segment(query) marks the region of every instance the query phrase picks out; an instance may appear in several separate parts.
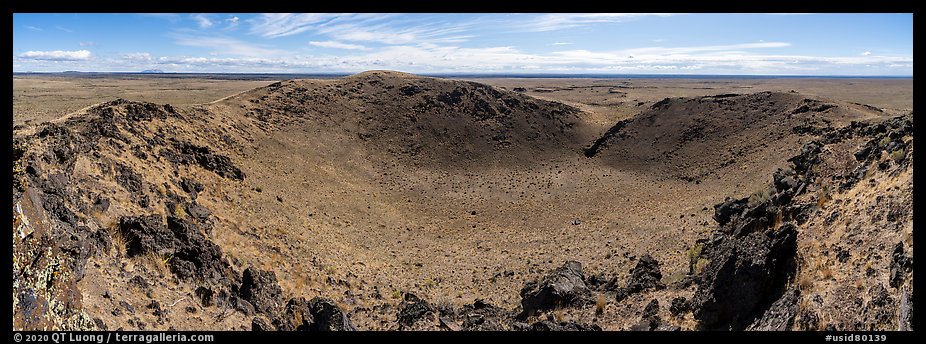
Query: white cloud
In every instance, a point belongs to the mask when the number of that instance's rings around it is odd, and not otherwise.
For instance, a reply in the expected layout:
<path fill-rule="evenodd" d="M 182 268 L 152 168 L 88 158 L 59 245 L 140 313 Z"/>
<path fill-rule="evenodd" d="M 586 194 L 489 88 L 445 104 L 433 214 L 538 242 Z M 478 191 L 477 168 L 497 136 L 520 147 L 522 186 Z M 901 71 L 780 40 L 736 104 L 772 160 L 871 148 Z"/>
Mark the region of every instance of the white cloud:
<path fill-rule="evenodd" d="M 534 17 L 525 22 L 515 24 L 514 28 L 526 31 L 540 32 L 547 31 L 552 31 L 581 26 L 598 23 L 606 23 L 625 22 L 631 20 L 647 17 L 665 17 L 679 15 L 674 13 L 587 13 L 583 14 L 575 13 L 559 13 L 555 14 L 547 14 Z"/>
<path fill-rule="evenodd" d="M 212 49 L 214 53 L 253 57 L 258 56 L 273 56 L 286 54 L 286 51 L 263 47 L 239 40 L 227 37 L 209 36 L 196 36 L 182 35 L 174 34 L 176 44 L 187 46 L 206 48 Z"/>
<path fill-rule="evenodd" d="M 258 35 L 268 38 L 275 38 L 288 36 L 297 34 L 314 29 L 316 25 L 330 21 L 339 16 L 335 14 L 296 14 L 274 13 L 272 14 L 263 14 L 252 20 L 251 32 Z"/>
<path fill-rule="evenodd" d="M 574 43 L 566 42 L 555 42 L 551 44 L 554 45 L 570 45 Z"/>
<path fill-rule="evenodd" d="M 200 28 L 208 28 L 214 25 L 214 23 L 204 14 L 197 14 L 192 17 L 196 21 Z"/>
<path fill-rule="evenodd" d="M 369 50 L 371 49 L 361 45 L 344 43 L 336 41 L 310 41 L 309 44 L 315 46 L 327 48 L 331 48 L 353 50 Z"/>
<path fill-rule="evenodd" d="M 33 31 L 43 31 L 43 29 L 38 27 L 26 25 L 27 26 L 23 26 L 26 28 Z"/>
<path fill-rule="evenodd" d="M 224 20 L 228 23 L 228 26 L 224 29 L 228 30 L 233 29 L 237 27 L 240 21 L 239 17 L 235 16 L 230 17 Z"/>
<path fill-rule="evenodd" d="M 131 53 L 122 55 L 122 58 L 125 60 L 137 62 L 148 62 L 154 60 L 150 53 L 144 52 L 146 53 Z"/>
<path fill-rule="evenodd" d="M 90 46 L 95 46 L 96 44 L 95 42 L 91 41 L 87 41 L 85 42 L 79 42 L 79 44 L 81 47 Z"/>
<path fill-rule="evenodd" d="M 427 16 L 416 16 L 398 19 L 395 14 L 376 14 L 364 13 L 362 14 L 264 14 L 250 21 L 251 25 L 251 33 L 267 38 L 276 38 L 311 32 L 339 41 L 375 42 L 386 44 L 439 43 L 452 43 L 466 41 L 470 36 L 460 34 L 473 24 L 457 23 L 450 25 L 440 21 L 429 22 Z"/>
<path fill-rule="evenodd" d="M 870 51 L 866 51 L 860 54 L 863 56 L 870 56 L 871 54 L 871 52 Z"/>
<path fill-rule="evenodd" d="M 59 26 L 55 26 L 56 29 L 61 31 L 69 33 L 73 33 L 74 31 L 70 29 Z"/>
<path fill-rule="evenodd" d="M 91 52 L 87 50 L 69 51 L 56 50 L 54 51 L 28 51 L 19 55 L 22 58 L 36 60 L 59 61 L 69 61 L 88 60 L 91 56 Z"/>
<path fill-rule="evenodd" d="M 665 55 L 680 54 L 702 52 L 714 52 L 729 51 L 745 49 L 778 48 L 788 47 L 792 44 L 784 42 L 762 42 L 758 43 L 750 43 L 727 45 L 695 46 L 691 47 L 663 48 L 665 47 L 649 47 L 629 49 L 624 51 L 632 54 L 639 55 L 647 54 L 652 55 Z"/>

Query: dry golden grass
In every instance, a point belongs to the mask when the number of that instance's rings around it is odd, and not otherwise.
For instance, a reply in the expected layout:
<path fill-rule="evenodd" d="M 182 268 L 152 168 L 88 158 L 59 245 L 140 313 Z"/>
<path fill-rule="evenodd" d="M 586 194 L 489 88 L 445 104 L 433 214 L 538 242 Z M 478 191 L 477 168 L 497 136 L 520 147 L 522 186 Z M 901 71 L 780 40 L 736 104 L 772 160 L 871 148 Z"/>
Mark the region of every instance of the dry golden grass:
<path fill-rule="evenodd" d="M 144 255 L 145 264 L 161 275 L 168 275 L 170 271 L 169 264 L 170 260 L 174 257 L 171 255 L 161 255 L 151 252 L 149 252 Z"/>
<path fill-rule="evenodd" d="M 810 291 L 812 290 L 813 284 L 813 278 L 807 274 L 803 274 L 799 277 L 798 282 L 798 286 L 800 290 L 805 292 Z"/>
<path fill-rule="evenodd" d="M 773 221 L 772 227 L 771 228 L 776 231 L 780 227 L 783 222 L 783 214 L 781 210 L 779 210 L 776 215 Z"/>
<path fill-rule="evenodd" d="M 595 314 L 597 316 L 601 316 L 604 312 L 604 308 L 606 304 L 606 300 L 604 296 L 602 294 L 598 294 L 596 297 L 596 301 Z"/>
<path fill-rule="evenodd" d="M 831 192 L 831 188 L 828 183 L 824 183 L 818 191 L 817 196 L 817 207 L 820 209 L 825 209 L 826 204 L 832 199 Z"/>

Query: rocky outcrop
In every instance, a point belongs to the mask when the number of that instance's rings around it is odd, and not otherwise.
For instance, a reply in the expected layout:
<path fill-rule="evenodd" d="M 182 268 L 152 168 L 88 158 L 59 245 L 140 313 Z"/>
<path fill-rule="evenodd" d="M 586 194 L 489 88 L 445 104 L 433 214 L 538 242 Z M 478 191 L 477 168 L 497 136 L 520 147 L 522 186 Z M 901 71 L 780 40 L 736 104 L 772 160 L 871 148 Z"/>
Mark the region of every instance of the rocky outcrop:
<path fill-rule="evenodd" d="M 702 329 L 755 330 L 789 330 L 795 327 L 814 329 L 820 320 L 810 313 L 800 315 L 801 324 L 794 324 L 798 316 L 799 290 L 792 285 L 797 267 L 796 258 L 797 252 L 798 226 L 806 221 L 818 208 L 810 204 L 798 203 L 792 201 L 805 192 L 817 179 L 823 149 L 828 145 L 859 137 L 874 137 L 853 154 L 857 161 L 869 161 L 888 151 L 896 152 L 907 148 L 901 138 L 912 131 L 912 118 L 908 115 L 877 123 L 864 123 L 854 122 L 849 126 L 825 131 L 820 138 L 803 145 L 800 154 L 789 159 L 791 167 L 774 171 L 768 193 L 740 199 L 729 199 L 715 206 L 714 220 L 718 223 L 718 229 L 703 244 L 698 259 L 707 262 L 691 304 L 695 318 Z M 894 249 L 889 285 L 896 288 L 903 284 L 903 278 L 912 268 L 912 259 L 904 255 L 904 247 L 900 242 Z M 876 296 L 870 306 L 872 315 L 868 316 L 880 324 L 890 323 L 884 306 L 893 302 L 886 293 L 871 292 Z M 843 190 L 851 187 L 866 176 L 864 163 L 852 172 L 833 176 L 832 180 L 839 181 Z M 849 258 L 846 254 L 838 253 L 837 260 L 844 262 Z M 905 158 L 899 154 L 896 163 L 902 164 Z"/>
<path fill-rule="evenodd" d="M 333 301 L 315 296 L 309 303 L 309 310 L 311 311 L 313 322 L 309 329 L 316 331 L 357 331 L 357 329 L 353 324 L 347 314 L 336 305 Z"/>
<path fill-rule="evenodd" d="M 759 308 L 764 303 L 784 285 L 794 269 L 793 261 L 796 248 L 796 233 L 793 226 L 784 226 L 780 230 L 773 232 L 754 232 L 739 238 L 729 237 L 713 243 L 705 249 L 709 252 L 703 256 L 710 261 L 704 271 L 704 275 L 692 301 L 695 318 L 699 320 L 701 325 L 708 328 L 731 326 L 730 329 L 742 329 L 752 320 Z"/>
<path fill-rule="evenodd" d="M 282 291 L 278 283 L 274 272 L 259 270 L 253 267 L 249 267 L 243 272 L 241 285 L 239 289 L 240 297 L 253 305 L 256 311 L 263 313 L 270 313 L 274 312 L 281 306 L 282 300 Z"/>
<path fill-rule="evenodd" d="M 411 293 L 405 293 L 403 302 L 400 304 L 397 319 L 400 326 L 407 327 L 411 326 L 416 322 L 426 320 L 431 317 L 436 313 L 434 307 L 430 305 L 427 301 L 423 300 Z M 433 322 L 433 319 L 429 319 Z"/>
<path fill-rule="evenodd" d="M 892 258 L 890 266 L 890 277 L 889 286 L 893 288 L 898 288 L 903 285 L 907 274 L 913 271 L 913 258 L 909 256 L 905 255 L 903 243 L 899 242 L 895 247 L 891 256 Z"/>
<path fill-rule="evenodd" d="M 146 215 L 142 216 L 128 216 L 120 219 L 119 229 L 126 240 L 126 253 L 130 257 L 151 253 L 165 260 L 173 273 L 183 280 L 206 280 L 225 283 L 232 274 L 229 265 L 222 255 L 221 249 L 210 240 L 206 238 L 197 225 L 187 220 L 173 216 L 167 216 L 166 225 L 161 215 Z"/>
<path fill-rule="evenodd" d="M 628 276 L 626 286 L 622 288 L 619 287 L 615 288 L 617 301 L 619 301 L 633 294 L 640 293 L 644 291 L 656 289 L 656 290 L 665 288 L 665 286 L 661 281 L 662 276 L 658 262 L 648 254 L 644 254 L 639 260 Z"/>
<path fill-rule="evenodd" d="M 243 180 L 247 175 L 242 171 L 226 156 L 214 153 L 209 147 L 201 146 L 188 142 L 178 141 L 173 143 L 173 149 L 166 148 L 161 150 L 161 155 L 173 163 L 178 164 L 187 165 L 196 164 L 223 177 L 236 180 Z"/>
<path fill-rule="evenodd" d="M 316 297 L 309 301 L 302 297 L 297 297 L 289 300 L 285 306 L 283 312 L 275 316 L 272 322 L 273 326 L 278 330 L 283 331 L 355 331 L 359 330 L 353 324 L 348 315 L 331 300 L 319 297 Z"/>
<path fill-rule="evenodd" d="M 523 315 L 535 315 L 542 311 L 551 310 L 556 308 L 574 304 L 579 304 L 588 302 L 591 294 L 585 283 L 581 263 L 573 261 L 569 261 L 546 276 L 539 280 L 532 281 L 526 284 L 520 292 Z"/>
<path fill-rule="evenodd" d="M 785 294 L 772 304 L 759 318 L 749 325 L 748 330 L 765 331 L 790 331 L 794 324 L 798 312 L 798 308 L 800 293 L 795 287 L 788 290 Z"/>

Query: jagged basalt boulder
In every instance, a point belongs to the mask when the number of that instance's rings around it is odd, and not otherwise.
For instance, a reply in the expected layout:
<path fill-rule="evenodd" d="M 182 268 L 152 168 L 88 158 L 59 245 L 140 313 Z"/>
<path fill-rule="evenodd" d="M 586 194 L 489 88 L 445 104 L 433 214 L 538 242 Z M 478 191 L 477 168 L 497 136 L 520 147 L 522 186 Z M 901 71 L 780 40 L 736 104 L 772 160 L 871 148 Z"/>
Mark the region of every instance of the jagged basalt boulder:
<path fill-rule="evenodd" d="M 689 301 L 683 297 L 675 297 L 671 302 L 669 310 L 671 314 L 675 316 L 679 316 L 691 310 L 691 306 Z"/>
<path fill-rule="evenodd" d="M 282 304 L 282 291 L 278 283 L 274 271 L 263 271 L 250 266 L 242 273 L 242 281 L 239 293 L 242 299 L 246 300 L 252 304 L 256 311 L 263 313 L 272 313 Z"/>
<path fill-rule="evenodd" d="M 272 325 L 269 323 L 263 318 L 259 317 L 254 317 L 251 324 L 251 330 L 254 331 L 272 331 L 273 329 Z"/>
<path fill-rule="evenodd" d="M 310 303 L 303 297 L 297 297 L 289 300 L 286 305 L 283 313 L 280 317 L 273 320 L 273 325 L 282 331 L 309 331 L 314 321 L 310 307 Z"/>
<path fill-rule="evenodd" d="M 563 266 L 556 269 L 542 279 L 529 282 L 520 291 L 523 315 L 534 315 L 542 311 L 549 310 L 564 306 L 588 302 L 591 294 L 584 281 L 581 263 L 573 261 L 568 261 Z"/>
<path fill-rule="evenodd" d="M 160 154 L 173 163 L 187 165 L 196 164 L 223 177 L 236 180 L 243 180 L 247 175 L 233 163 L 229 157 L 215 153 L 208 147 L 200 146 L 187 142 L 178 141 L 173 143 L 173 149 L 163 149 Z"/>
<path fill-rule="evenodd" d="M 796 252 L 796 233 L 793 225 L 786 224 L 774 232 L 763 232 L 757 231 L 741 237 L 727 236 L 706 246 L 702 253 L 709 262 L 702 275 L 702 279 L 692 301 L 695 319 L 705 328 L 716 328 L 722 326 L 729 326 L 733 329 L 742 329 L 759 313 L 763 311 L 760 306 L 771 302 L 770 297 L 775 294 L 777 289 L 783 287 L 794 272 L 794 259 Z"/>
<path fill-rule="evenodd" d="M 126 253 L 130 258 L 150 252 L 160 255 L 166 255 L 172 253 L 175 249 L 175 239 L 173 233 L 167 229 L 160 215 L 149 215 L 145 216 L 134 216 L 124 217 L 120 219 L 119 229 L 126 240 Z"/>
<path fill-rule="evenodd" d="M 791 158 L 788 161 L 792 163 L 795 171 L 799 174 L 806 174 L 809 170 L 811 166 L 819 161 L 818 155 L 822 150 L 822 145 L 816 141 L 811 141 L 802 146 L 801 154 Z"/>
<path fill-rule="evenodd" d="M 907 273 L 913 270 L 913 258 L 905 255 L 903 243 L 899 241 L 896 245 L 892 254 L 892 260 L 890 266 L 890 275 L 889 286 L 893 288 L 898 288 L 903 285 Z"/>
<path fill-rule="evenodd" d="M 400 304 L 397 319 L 400 325 L 405 326 L 411 326 L 418 321 L 425 320 L 429 315 L 433 315 L 435 311 L 434 307 L 424 300 L 411 293 L 405 293 L 403 302 Z"/>
<path fill-rule="evenodd" d="M 749 326 L 748 330 L 769 331 L 790 331 L 794 325 L 794 321 L 799 310 L 800 293 L 795 287 L 787 291 L 766 310 L 764 314 L 756 320 Z"/>
<path fill-rule="evenodd" d="M 630 329 L 633 331 L 654 331 L 662 325 L 662 319 L 658 316 L 659 308 L 658 300 L 653 299 L 645 306 L 642 315 L 642 319 L 640 323 L 633 325 Z"/>
<path fill-rule="evenodd" d="M 226 280 L 230 273 L 230 268 L 227 262 L 222 256 L 221 249 L 214 243 L 206 238 L 195 224 L 178 217 L 168 216 L 166 225 L 160 215 L 149 215 L 145 216 L 129 216 L 121 218 L 119 228 L 126 240 L 126 253 L 130 257 L 151 253 L 165 260 L 173 273 L 183 280 L 204 280 L 221 281 Z"/>
<path fill-rule="evenodd" d="M 721 226 L 725 225 L 735 216 L 739 215 L 742 211 L 746 209 L 748 202 L 748 198 L 744 198 L 742 199 L 725 201 L 714 206 L 715 211 L 713 217 L 714 220 Z"/>
<path fill-rule="evenodd" d="M 511 318 L 509 313 L 503 309 L 488 303 L 480 299 L 478 299 L 471 304 L 463 306 L 454 317 L 464 320 L 460 328 L 462 331 L 506 331 L 511 329 Z M 441 322 L 450 322 L 448 314 L 442 314 Z"/>
<path fill-rule="evenodd" d="M 330 300 L 318 297 L 315 297 L 310 301 L 309 306 L 314 321 L 310 329 L 317 331 L 357 331 L 357 329 L 353 324 L 346 313 L 338 307 L 335 303 Z"/>
<path fill-rule="evenodd" d="M 665 286 L 661 281 L 662 276 L 658 262 L 648 254 L 644 254 L 638 261 L 627 278 L 626 286 L 622 288 L 618 287 L 615 288 L 616 281 L 611 282 L 605 287 L 615 290 L 617 300 L 622 300 L 631 295 L 643 292 L 649 290 L 656 290 L 665 288 Z"/>
<path fill-rule="evenodd" d="M 168 215 L 167 220 L 168 227 L 174 234 L 177 249 L 168 261 L 172 271 L 182 280 L 205 280 L 226 283 L 232 274 L 230 266 L 223 256 L 222 252 L 218 245 L 206 238 L 198 226 L 184 219 Z"/>

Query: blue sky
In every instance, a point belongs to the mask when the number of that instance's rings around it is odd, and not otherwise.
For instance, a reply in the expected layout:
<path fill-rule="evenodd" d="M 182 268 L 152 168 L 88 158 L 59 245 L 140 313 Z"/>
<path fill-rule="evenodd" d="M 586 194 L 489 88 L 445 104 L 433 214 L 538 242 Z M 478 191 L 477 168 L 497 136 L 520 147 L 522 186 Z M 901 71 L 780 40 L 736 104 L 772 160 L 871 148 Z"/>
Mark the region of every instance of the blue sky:
<path fill-rule="evenodd" d="M 134 72 L 155 68 L 166 72 L 351 73 L 374 69 L 387 69 L 418 73 L 597 73 L 630 74 L 716 74 L 913 76 L 913 14 L 544 14 L 181 14 L 13 14 L 13 72 L 53 72 L 70 70 L 112 72 Z"/>

